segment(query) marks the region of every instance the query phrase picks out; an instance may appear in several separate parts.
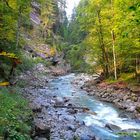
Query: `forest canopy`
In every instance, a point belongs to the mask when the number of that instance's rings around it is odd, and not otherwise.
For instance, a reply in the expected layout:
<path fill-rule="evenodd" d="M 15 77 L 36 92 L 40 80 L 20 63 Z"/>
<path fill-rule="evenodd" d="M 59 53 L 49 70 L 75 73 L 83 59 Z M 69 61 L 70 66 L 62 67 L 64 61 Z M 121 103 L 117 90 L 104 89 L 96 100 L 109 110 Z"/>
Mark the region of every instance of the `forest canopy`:
<path fill-rule="evenodd" d="M 119 78 L 122 73 L 134 73 L 138 79 L 140 72 L 140 1 L 138 0 L 85 0 L 81 0 L 77 8 L 74 9 L 71 21 L 68 28 L 69 32 L 69 36 L 68 40 L 69 44 L 83 46 L 85 51 L 83 57 L 88 61 L 95 71 L 99 71 L 103 72 L 104 76 L 107 77 L 113 76 L 115 79 Z"/>

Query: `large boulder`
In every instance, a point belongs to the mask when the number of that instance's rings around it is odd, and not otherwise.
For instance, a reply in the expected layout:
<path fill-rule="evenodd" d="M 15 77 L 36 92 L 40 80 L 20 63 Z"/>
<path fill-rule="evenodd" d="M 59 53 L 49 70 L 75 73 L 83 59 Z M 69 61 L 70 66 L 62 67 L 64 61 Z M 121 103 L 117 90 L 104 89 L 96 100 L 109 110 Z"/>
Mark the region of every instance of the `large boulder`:
<path fill-rule="evenodd" d="M 122 129 L 118 126 L 110 123 L 109 123 L 105 125 L 105 127 L 112 131 L 116 131 L 114 132 L 119 131 Z"/>

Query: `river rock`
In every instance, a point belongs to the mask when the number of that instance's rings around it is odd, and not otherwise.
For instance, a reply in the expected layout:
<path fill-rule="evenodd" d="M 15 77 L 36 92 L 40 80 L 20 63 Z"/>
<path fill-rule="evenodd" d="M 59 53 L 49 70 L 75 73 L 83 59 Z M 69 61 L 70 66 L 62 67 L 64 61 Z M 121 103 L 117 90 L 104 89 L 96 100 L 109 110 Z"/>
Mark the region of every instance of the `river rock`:
<path fill-rule="evenodd" d="M 109 123 L 105 125 L 105 127 L 112 131 L 120 131 L 121 129 L 119 126 L 112 124 Z"/>
<path fill-rule="evenodd" d="M 59 118 L 59 120 L 65 120 L 71 122 L 71 123 L 75 121 L 75 117 L 70 115 L 61 115 Z"/>
<path fill-rule="evenodd" d="M 134 112 L 136 108 L 136 106 L 135 105 L 132 105 L 128 106 L 127 110 L 131 112 Z"/>
<path fill-rule="evenodd" d="M 119 117 L 124 118 L 129 118 L 127 119 L 131 118 L 126 114 L 122 112 L 123 113 L 119 114 Z"/>
<path fill-rule="evenodd" d="M 125 101 L 130 98 L 128 95 L 125 95 L 123 98 L 124 102 Z"/>
<path fill-rule="evenodd" d="M 68 126 L 67 124 L 67 129 L 70 130 L 75 131 L 76 129 L 74 125 L 70 124 Z"/>
<path fill-rule="evenodd" d="M 78 111 L 79 110 L 73 109 L 68 109 L 67 112 L 71 114 L 76 114 Z"/>
<path fill-rule="evenodd" d="M 95 137 L 94 132 L 93 134 L 93 130 L 92 132 L 90 128 L 89 130 L 89 127 L 83 126 L 79 128 L 78 128 L 75 133 L 75 137 L 77 137 L 81 140 L 96 140 Z"/>
<path fill-rule="evenodd" d="M 55 104 L 58 105 L 63 105 L 64 103 L 64 99 L 61 97 L 56 97 Z"/>
<path fill-rule="evenodd" d="M 116 104 L 121 101 L 119 100 L 121 99 L 115 99 L 113 102 Z"/>

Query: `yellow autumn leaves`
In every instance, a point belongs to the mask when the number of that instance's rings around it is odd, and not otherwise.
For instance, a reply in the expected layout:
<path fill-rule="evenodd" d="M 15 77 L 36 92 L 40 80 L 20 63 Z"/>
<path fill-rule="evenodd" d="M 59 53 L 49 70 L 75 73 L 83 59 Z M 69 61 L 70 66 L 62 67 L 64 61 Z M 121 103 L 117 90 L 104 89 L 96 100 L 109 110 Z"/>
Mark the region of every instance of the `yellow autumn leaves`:
<path fill-rule="evenodd" d="M 11 84 L 8 82 L 0 82 L 0 87 L 3 86 L 7 86 Z"/>
<path fill-rule="evenodd" d="M 10 53 L 3 51 L 1 53 L 0 51 L 0 56 L 4 56 L 9 58 L 13 58 L 17 59 L 16 55 L 14 53 Z"/>

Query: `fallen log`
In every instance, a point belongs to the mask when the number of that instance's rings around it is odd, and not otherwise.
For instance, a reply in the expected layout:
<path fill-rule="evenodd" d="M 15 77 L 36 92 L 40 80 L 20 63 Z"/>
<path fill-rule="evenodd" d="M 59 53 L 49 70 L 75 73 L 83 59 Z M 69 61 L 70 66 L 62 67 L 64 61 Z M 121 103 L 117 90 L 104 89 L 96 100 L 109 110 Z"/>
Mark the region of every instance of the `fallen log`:
<path fill-rule="evenodd" d="M 81 109 L 82 111 L 91 115 L 97 115 L 97 113 L 95 112 L 91 112 L 90 109 L 89 109 L 86 107 L 82 107 L 70 106 L 66 106 L 58 105 L 54 105 L 55 108 L 61 108 L 74 109 Z"/>
<path fill-rule="evenodd" d="M 74 109 L 82 109 L 84 111 L 88 111 L 90 110 L 86 107 L 82 107 L 70 106 L 66 106 L 58 105 L 54 105 L 55 108 L 61 108 Z"/>
<path fill-rule="evenodd" d="M 91 115 L 97 116 L 96 115 L 98 114 L 96 112 L 84 111 L 87 113 Z"/>

